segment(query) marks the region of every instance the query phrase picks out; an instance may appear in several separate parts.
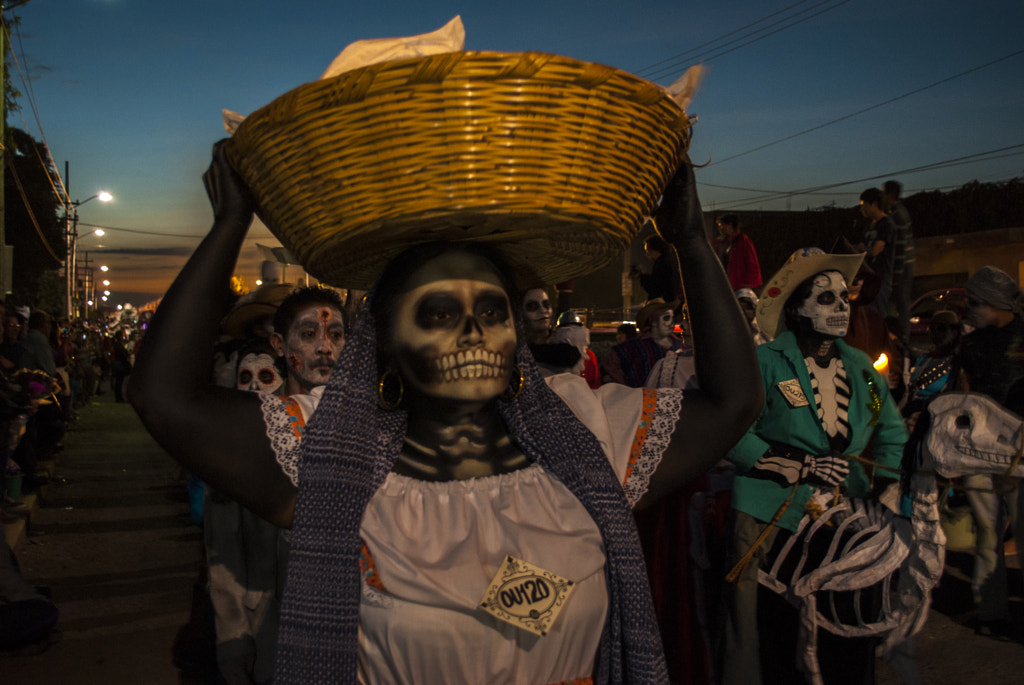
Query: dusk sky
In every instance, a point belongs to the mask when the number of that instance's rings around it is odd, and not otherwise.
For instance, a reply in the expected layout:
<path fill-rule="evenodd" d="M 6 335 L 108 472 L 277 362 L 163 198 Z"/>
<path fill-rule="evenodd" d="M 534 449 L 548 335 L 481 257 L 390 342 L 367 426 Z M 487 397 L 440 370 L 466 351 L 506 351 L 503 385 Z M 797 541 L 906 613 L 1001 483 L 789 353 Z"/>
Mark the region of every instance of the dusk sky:
<path fill-rule="evenodd" d="M 353 40 L 428 33 L 461 14 L 469 50 L 544 51 L 611 65 L 667 85 L 692 64 L 703 62 L 710 70 L 689 111 L 699 117 L 690 153 L 695 162 L 711 162 L 697 174 L 705 210 L 795 209 L 856 205 L 860 190 L 893 177 L 904 183 L 905 193 L 957 187 L 969 181 L 998 182 L 1024 175 L 1024 3 L 1019 0 L 950 1 L 810 0 L 803 2 L 738 0 L 483 2 L 380 0 L 376 2 L 228 0 L 32 0 L 5 15 L 21 18 L 11 34 L 17 61 L 9 67 L 23 107 L 7 121 L 46 141 L 60 173 L 69 162 L 71 198 L 80 201 L 103 189 L 115 195 L 111 203 L 90 202 L 80 207 L 80 236 L 101 225 L 107 235 L 80 237 L 79 255 L 109 266 L 114 301 L 140 304 L 160 296 L 209 227 L 212 217 L 201 181 L 214 142 L 225 136 L 221 108 L 248 114 L 288 90 L 317 78 L 338 52 Z M 237 272 L 251 284 L 259 276 L 256 243 L 277 244 L 263 226 L 253 227 Z"/>

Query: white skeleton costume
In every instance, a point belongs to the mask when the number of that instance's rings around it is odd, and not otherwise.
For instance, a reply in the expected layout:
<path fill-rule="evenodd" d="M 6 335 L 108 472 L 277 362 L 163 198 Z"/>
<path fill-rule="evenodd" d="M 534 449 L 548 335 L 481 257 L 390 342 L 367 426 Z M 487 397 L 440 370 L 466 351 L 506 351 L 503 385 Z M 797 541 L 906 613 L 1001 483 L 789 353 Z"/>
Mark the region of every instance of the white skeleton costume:
<path fill-rule="evenodd" d="M 818 657 L 818 628 L 844 638 L 875 636 L 885 639 L 879 651 L 886 652 L 918 630 L 927 614 L 930 591 L 941 574 L 945 541 L 939 523 L 934 475 L 920 471 L 913 477 L 912 519 L 905 519 L 870 496 L 875 477 L 894 478 L 907 434 L 884 381 L 872 368 L 866 356 L 839 341 L 850 323 L 845 280 L 856 272 L 860 259 L 807 250 L 797 253 L 767 285 L 758 306 L 758 324 L 774 341 L 757 347 L 766 391 L 766 406 L 759 421 L 729 455 L 739 468 L 733 506 L 759 523 L 756 529 L 771 534 L 776 526 L 791 533 L 772 547 L 773 535 L 755 542 L 745 558 L 759 564 L 756 581 L 785 598 L 800 614 L 796 664 L 810 683 L 823 683 Z M 804 319 L 803 339 L 785 330 L 784 305 L 797 286 L 811 278 L 811 290 L 795 311 Z M 748 659 L 747 635 L 739 631 L 736 658 Z M 742 583 L 750 576 L 741 558 L 733 576 Z M 744 674 L 730 675 L 727 663 L 725 682 L 743 682 Z M 875 607 L 863 593 L 869 591 L 881 599 Z M 821 338 L 821 349 L 808 349 L 808 342 Z M 860 457 L 871 441 L 875 454 Z M 801 381 L 798 363 L 808 374 Z"/>

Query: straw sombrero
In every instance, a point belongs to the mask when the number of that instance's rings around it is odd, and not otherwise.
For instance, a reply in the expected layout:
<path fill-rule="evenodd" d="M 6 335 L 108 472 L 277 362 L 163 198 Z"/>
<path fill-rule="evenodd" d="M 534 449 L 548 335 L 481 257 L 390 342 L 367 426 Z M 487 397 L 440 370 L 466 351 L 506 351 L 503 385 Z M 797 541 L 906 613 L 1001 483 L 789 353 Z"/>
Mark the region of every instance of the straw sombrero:
<path fill-rule="evenodd" d="M 637 328 L 642 331 L 654 316 L 658 315 L 667 310 L 674 310 L 680 303 L 678 299 L 668 302 L 661 298 L 654 298 L 647 301 L 639 311 L 636 317 Z"/>
<path fill-rule="evenodd" d="M 759 327 L 766 336 L 773 339 L 786 329 L 784 311 L 786 302 L 798 286 L 807 279 L 824 271 L 840 271 L 849 284 L 857 273 L 864 256 L 863 253 L 851 255 L 829 254 L 816 247 L 800 249 L 793 253 L 784 265 L 768 282 L 764 287 L 757 305 L 756 318 Z"/>
<path fill-rule="evenodd" d="M 556 283 L 592 272 L 620 255 L 653 209 L 662 190 L 684 157 L 690 138 L 690 118 L 662 87 L 614 68 L 543 53 L 453 52 L 369 65 L 298 87 L 245 118 L 226 147 L 228 158 L 255 195 L 259 217 L 312 276 L 335 287 L 369 289 L 389 260 L 409 246 L 435 241 L 476 242 L 494 245 L 521 275 L 537 283 Z"/>
<path fill-rule="evenodd" d="M 274 283 L 260 286 L 256 291 L 243 296 L 235 306 L 224 318 L 221 323 L 221 333 L 236 339 L 246 337 L 250 332 L 252 325 L 264 317 L 273 316 L 285 298 L 294 291 L 295 286 L 291 284 L 285 284 Z"/>

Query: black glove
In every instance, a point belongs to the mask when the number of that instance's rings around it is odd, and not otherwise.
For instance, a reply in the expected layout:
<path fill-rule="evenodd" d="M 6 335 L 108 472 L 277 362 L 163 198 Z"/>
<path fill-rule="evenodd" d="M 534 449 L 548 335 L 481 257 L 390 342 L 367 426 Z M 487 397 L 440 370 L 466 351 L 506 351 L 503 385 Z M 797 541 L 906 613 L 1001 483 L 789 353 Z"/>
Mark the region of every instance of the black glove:
<path fill-rule="evenodd" d="M 225 146 L 229 139 L 223 139 L 214 145 L 212 162 L 202 177 L 212 206 L 216 222 L 240 222 L 248 226 L 252 219 L 255 203 L 251 193 L 241 178 L 231 166 L 225 155 Z"/>
<path fill-rule="evenodd" d="M 674 244 L 697 239 L 706 240 L 706 234 L 700 202 L 697 193 L 692 163 L 687 155 L 664 190 L 661 203 L 655 211 L 653 217 L 658 233 L 669 242 Z"/>

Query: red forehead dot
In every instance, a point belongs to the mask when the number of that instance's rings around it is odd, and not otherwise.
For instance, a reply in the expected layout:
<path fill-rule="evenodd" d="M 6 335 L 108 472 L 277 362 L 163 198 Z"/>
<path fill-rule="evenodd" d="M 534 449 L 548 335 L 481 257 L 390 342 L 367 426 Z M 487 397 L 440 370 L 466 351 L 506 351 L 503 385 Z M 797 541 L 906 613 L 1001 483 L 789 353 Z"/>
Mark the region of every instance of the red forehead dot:
<path fill-rule="evenodd" d="M 781 293 L 781 289 L 777 287 L 771 287 L 768 292 L 768 296 L 773 298 L 778 297 Z"/>

